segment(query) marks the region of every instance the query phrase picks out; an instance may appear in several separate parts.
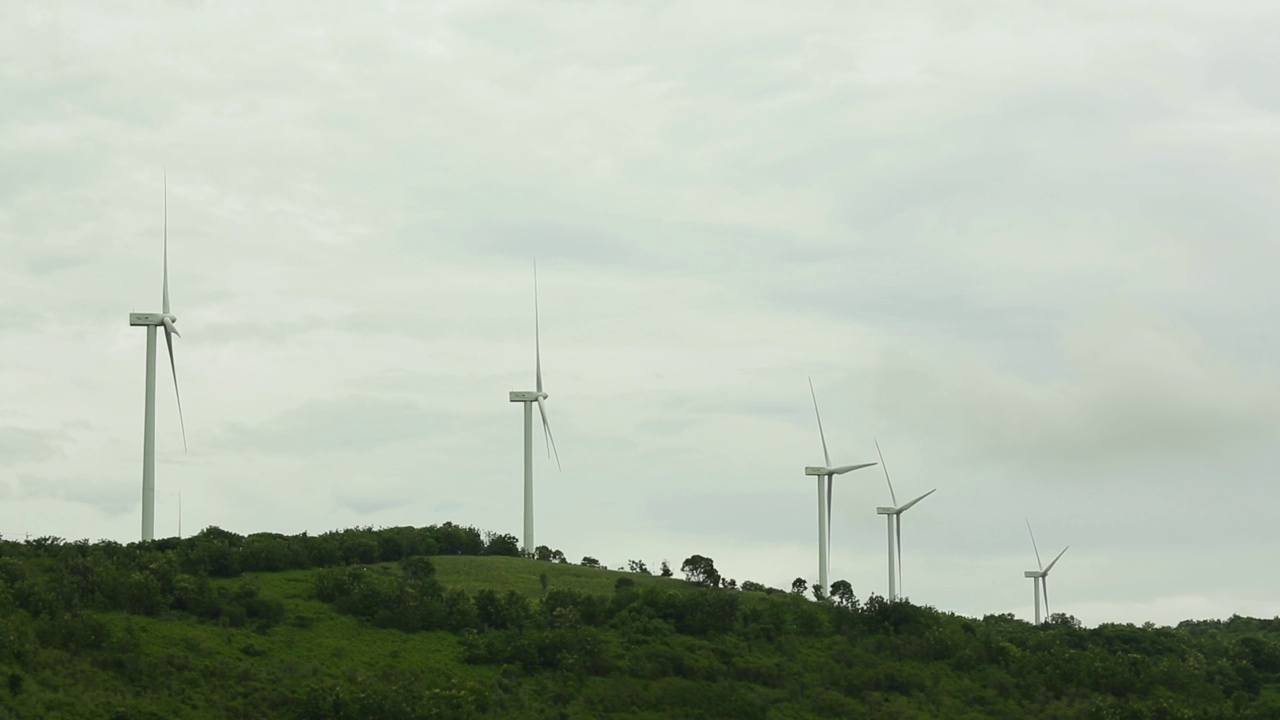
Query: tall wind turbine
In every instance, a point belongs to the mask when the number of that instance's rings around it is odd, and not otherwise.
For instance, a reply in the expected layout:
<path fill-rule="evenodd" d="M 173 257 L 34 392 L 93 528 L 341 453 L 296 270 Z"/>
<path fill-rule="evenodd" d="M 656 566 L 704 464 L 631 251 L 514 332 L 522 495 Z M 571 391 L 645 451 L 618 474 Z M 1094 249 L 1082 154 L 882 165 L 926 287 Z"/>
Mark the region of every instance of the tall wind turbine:
<path fill-rule="evenodd" d="M 509 402 L 524 404 L 524 505 L 523 550 L 531 554 L 535 549 L 534 540 L 532 434 L 533 425 L 532 407 L 535 402 L 539 410 L 544 431 L 544 440 L 548 447 L 548 457 L 554 452 L 558 470 L 560 463 L 547 417 L 544 400 L 549 397 L 543 387 L 540 354 L 540 334 L 537 293 L 536 261 L 534 269 L 535 339 L 535 369 L 536 391 L 510 391 Z"/>
<path fill-rule="evenodd" d="M 1036 571 L 1024 571 L 1024 577 L 1033 579 L 1035 591 L 1035 624 L 1039 625 L 1042 621 L 1041 614 L 1041 595 L 1043 590 L 1045 610 L 1047 614 L 1049 607 L 1047 592 L 1047 574 L 1070 546 L 1065 547 L 1053 561 L 1046 567 L 1042 565 L 1031 527 L 1028 520 L 1027 525 L 1037 560 L 1038 565 L 1040 569 Z"/>
<path fill-rule="evenodd" d="M 829 592 L 829 572 L 831 497 L 833 486 L 833 477 L 855 470 L 875 465 L 877 463 L 865 463 L 832 467 L 829 455 L 812 380 L 808 378 L 810 386 L 824 454 L 824 466 L 806 466 L 804 475 L 817 477 L 819 536 L 819 584 L 824 594 Z M 823 482 L 826 478 L 825 488 Z"/>
<path fill-rule="evenodd" d="M 884 472 L 894 507 L 876 507 L 877 514 L 886 515 L 888 527 L 888 599 L 892 602 L 898 598 L 901 590 L 901 516 L 909 509 L 936 491 L 936 488 L 912 500 L 901 506 L 897 506 L 896 496 L 877 439 L 876 446 L 881 466 Z M 896 559 L 896 575 L 895 572 L 895 555 Z"/>
<path fill-rule="evenodd" d="M 185 453 L 186 449 L 185 428 L 177 382 L 173 345 L 173 337 L 180 336 L 175 326 L 177 319 L 171 312 L 169 294 L 167 260 L 167 173 L 164 182 L 163 266 L 162 313 L 130 313 L 129 320 L 131 326 L 147 327 L 143 455 L 142 520 L 141 539 L 146 542 L 154 539 L 155 453 L 155 395 L 157 328 L 163 327 L 172 372 Z"/>

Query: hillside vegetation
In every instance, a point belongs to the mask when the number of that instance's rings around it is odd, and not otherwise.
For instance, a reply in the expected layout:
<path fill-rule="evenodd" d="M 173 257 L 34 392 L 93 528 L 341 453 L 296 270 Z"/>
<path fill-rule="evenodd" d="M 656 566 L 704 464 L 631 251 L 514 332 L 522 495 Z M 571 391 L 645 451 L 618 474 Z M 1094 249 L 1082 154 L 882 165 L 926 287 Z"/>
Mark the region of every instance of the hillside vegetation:
<path fill-rule="evenodd" d="M 1091 719 L 1280 718 L 1280 621 L 1240 618 L 1167 627 L 1110 625 L 1087 629 L 1065 614 L 1038 628 L 1007 615 L 971 619 L 873 596 L 859 601 L 846 582 L 833 585 L 831 600 L 775 590 L 721 580 L 710 559 L 694 555 L 680 567 L 687 580 L 654 576 L 638 561 L 626 573 L 566 562 L 561 552 L 539 547 L 536 559 L 519 557 L 514 538 L 448 524 L 424 528 L 354 529 L 315 536 L 237 535 L 211 527 L 193 538 L 124 545 L 41 538 L 22 543 L 0 541 L 0 719 L 286 718 L 296 720 L 395 720 L 493 718 L 729 718 L 736 720 L 797 718 L 1086 718 Z"/>

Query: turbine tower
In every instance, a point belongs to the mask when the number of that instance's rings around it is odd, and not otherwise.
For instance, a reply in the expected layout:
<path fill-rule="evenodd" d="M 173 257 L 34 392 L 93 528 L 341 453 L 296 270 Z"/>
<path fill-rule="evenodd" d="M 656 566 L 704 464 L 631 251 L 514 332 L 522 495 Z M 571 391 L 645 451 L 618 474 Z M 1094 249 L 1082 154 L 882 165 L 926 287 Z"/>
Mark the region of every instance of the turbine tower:
<path fill-rule="evenodd" d="M 877 440 L 876 447 L 881 466 L 884 472 L 894 507 L 876 507 L 876 513 L 886 516 L 888 528 L 888 601 L 895 601 L 901 594 L 901 515 L 909 509 L 936 491 L 936 488 L 912 500 L 901 506 L 897 506 L 896 496 Z"/>
<path fill-rule="evenodd" d="M 1042 621 L 1041 612 L 1041 595 L 1043 590 L 1045 610 L 1047 615 L 1049 607 L 1047 592 L 1047 574 L 1070 546 L 1065 547 L 1046 568 L 1041 562 L 1031 527 L 1028 520 L 1027 525 L 1037 560 L 1038 565 L 1040 569 L 1036 571 L 1024 571 L 1024 577 L 1033 579 L 1035 600 L 1035 624 L 1039 625 Z"/>
<path fill-rule="evenodd" d="M 533 427 L 532 407 L 535 402 L 539 410 L 544 431 L 544 440 L 548 447 L 548 457 L 554 452 L 558 470 L 560 463 L 547 417 L 544 400 L 550 396 L 544 392 L 540 356 L 540 332 L 538 311 L 536 265 L 535 260 L 534 269 L 535 342 L 535 369 L 536 391 L 510 391 L 508 400 L 513 403 L 524 403 L 524 444 L 523 448 L 524 470 L 524 502 L 523 551 L 531 554 L 535 549 L 534 540 L 532 434 Z"/>
<path fill-rule="evenodd" d="M 833 488 L 833 476 L 847 473 L 851 471 L 875 465 L 877 463 L 865 463 L 832 467 L 812 381 L 809 377 L 810 386 L 824 454 L 824 466 L 805 466 L 805 475 L 817 477 L 818 509 L 819 584 L 824 594 L 829 592 L 829 564 L 830 542 L 831 496 Z M 823 481 L 825 477 L 826 482 L 825 487 Z"/>
<path fill-rule="evenodd" d="M 175 326 L 177 319 L 171 312 L 168 283 L 167 256 L 167 173 L 164 182 L 163 259 L 162 313 L 130 313 L 129 322 L 131 326 L 147 327 L 147 337 L 144 418 L 142 512 L 141 541 L 150 541 L 154 539 L 155 461 L 155 396 L 157 328 L 163 327 L 173 378 L 185 453 L 186 449 L 185 424 L 183 419 L 174 358 L 173 337 L 180 336 Z"/>

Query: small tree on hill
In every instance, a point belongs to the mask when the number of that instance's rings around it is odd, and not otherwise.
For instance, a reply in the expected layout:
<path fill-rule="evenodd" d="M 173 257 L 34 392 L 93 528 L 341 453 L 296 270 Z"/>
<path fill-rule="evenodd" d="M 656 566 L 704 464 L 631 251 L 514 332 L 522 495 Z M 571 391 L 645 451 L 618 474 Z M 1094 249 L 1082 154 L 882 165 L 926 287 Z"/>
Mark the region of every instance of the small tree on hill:
<path fill-rule="evenodd" d="M 399 565 L 404 575 L 411 580 L 424 580 L 433 577 L 435 573 L 435 569 L 434 565 L 429 558 L 421 556 L 413 556 L 400 561 Z"/>
<path fill-rule="evenodd" d="M 699 555 L 693 555 L 685 560 L 682 565 L 682 570 L 685 574 L 687 580 L 699 585 L 714 587 L 719 587 L 721 576 L 714 566 L 714 561 L 710 558 Z"/>
<path fill-rule="evenodd" d="M 628 560 L 628 571 L 632 573 L 647 575 L 651 574 L 646 565 L 642 560 Z"/>
<path fill-rule="evenodd" d="M 660 576 L 663 577 L 668 578 L 673 576 L 673 573 L 667 561 L 665 559 L 661 562 L 660 571 Z"/>
<path fill-rule="evenodd" d="M 791 585 L 791 593 L 798 595 L 803 596 L 808 587 L 807 581 L 802 578 L 796 578 Z"/>
<path fill-rule="evenodd" d="M 852 610 L 856 610 L 858 606 L 858 602 L 853 592 L 851 584 L 845 580 L 836 580 L 831 587 L 831 594 L 836 603 L 841 607 Z"/>
<path fill-rule="evenodd" d="M 590 556 L 585 556 L 582 560 L 580 564 L 585 567 L 589 567 L 598 568 L 602 567 L 601 563 L 595 558 Z"/>
<path fill-rule="evenodd" d="M 485 555 L 492 555 L 516 557 L 522 556 L 519 546 L 519 540 L 512 534 L 486 533 L 486 543 L 482 552 Z"/>

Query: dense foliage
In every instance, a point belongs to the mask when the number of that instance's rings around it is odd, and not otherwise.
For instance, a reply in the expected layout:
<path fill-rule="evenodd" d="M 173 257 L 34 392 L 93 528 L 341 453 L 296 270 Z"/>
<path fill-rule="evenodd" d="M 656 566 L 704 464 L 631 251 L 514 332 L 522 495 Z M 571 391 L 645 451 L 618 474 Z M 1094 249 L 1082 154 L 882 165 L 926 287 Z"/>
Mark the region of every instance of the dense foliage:
<path fill-rule="evenodd" d="M 847 582 L 833 583 L 830 599 L 808 600 L 802 580 L 789 593 L 721 579 L 710 558 L 694 554 L 681 565 L 687 581 L 651 574 L 643 561 L 629 561 L 627 573 L 605 570 L 590 556 L 575 566 L 549 547 L 521 559 L 515 538 L 448 524 L 425 528 L 355 529 L 316 536 L 236 535 L 213 527 L 192 538 L 125 545 L 41 538 L 22 543 L 0 542 L 0 718 L 68 718 L 275 717 L 301 720 L 457 718 L 1036 718 L 1280 718 L 1280 620 L 1240 619 L 1183 623 L 1175 628 L 1106 625 L 1087 629 L 1059 614 L 1039 628 L 1005 615 L 971 619 L 873 596 L 860 602 Z"/>

